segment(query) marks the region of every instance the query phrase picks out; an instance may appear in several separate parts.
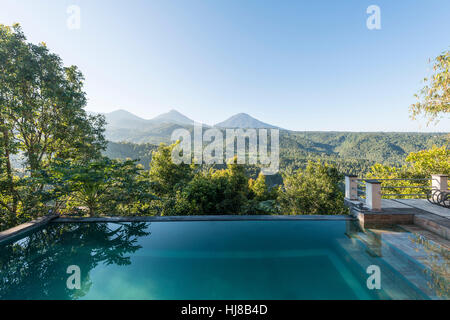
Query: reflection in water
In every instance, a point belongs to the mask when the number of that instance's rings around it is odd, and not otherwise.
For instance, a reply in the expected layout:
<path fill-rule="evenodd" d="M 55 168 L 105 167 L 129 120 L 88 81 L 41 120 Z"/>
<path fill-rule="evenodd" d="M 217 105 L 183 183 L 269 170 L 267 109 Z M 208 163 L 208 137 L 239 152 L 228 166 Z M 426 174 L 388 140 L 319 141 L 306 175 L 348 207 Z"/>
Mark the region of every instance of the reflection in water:
<path fill-rule="evenodd" d="M 123 266 L 131 263 L 129 255 L 134 253 L 142 248 L 137 243 L 139 237 L 149 236 L 149 223 L 137 223 L 116 224 L 98 223 L 62 224 L 54 224 L 39 232 L 35 232 L 27 237 L 16 242 L 5 246 L 0 246 L 0 299 L 76 299 L 85 296 L 92 285 L 89 275 L 90 271 L 102 263 L 106 265 L 114 264 Z M 81 270 L 81 290 L 69 290 L 66 286 L 66 281 L 69 276 L 66 272 L 69 265 L 78 265 Z"/>
<path fill-rule="evenodd" d="M 387 264 L 389 268 L 405 278 L 427 296 L 433 299 L 449 299 L 450 295 L 450 252 L 447 248 L 436 243 L 418 234 L 409 232 L 399 226 L 382 227 L 366 229 L 363 231 L 356 228 L 350 223 L 347 228 L 347 236 L 360 240 L 366 249 L 366 253 L 372 258 L 380 260 L 378 262 L 374 260 L 374 264 L 383 262 Z M 384 279 L 387 278 L 386 272 L 383 272 Z"/>
<path fill-rule="evenodd" d="M 429 276 L 430 281 L 427 283 L 429 287 L 435 290 L 436 294 L 440 297 L 447 299 L 450 297 L 450 251 L 419 235 L 409 236 L 410 241 L 422 249 L 426 254 L 426 259 L 421 261 L 428 267 L 424 269 L 424 273 Z"/>

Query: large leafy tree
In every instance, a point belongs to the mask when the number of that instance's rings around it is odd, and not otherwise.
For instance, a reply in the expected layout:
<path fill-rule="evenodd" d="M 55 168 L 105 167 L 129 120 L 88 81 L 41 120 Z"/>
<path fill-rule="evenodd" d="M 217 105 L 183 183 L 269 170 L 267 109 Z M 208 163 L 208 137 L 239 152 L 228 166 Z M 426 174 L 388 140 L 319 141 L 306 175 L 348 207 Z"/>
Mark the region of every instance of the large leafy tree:
<path fill-rule="evenodd" d="M 60 57 L 50 52 L 44 43 L 37 45 L 28 43 L 19 25 L 11 27 L 0 25 L 0 82 L 0 102 L 2 111 L 1 118 L 10 132 L 9 136 L 13 136 L 19 149 L 25 153 L 27 166 L 31 173 L 36 172 L 49 163 L 53 157 L 66 158 L 91 158 L 99 155 L 100 151 L 105 147 L 105 141 L 103 137 L 103 118 L 88 116 L 84 109 L 87 101 L 83 87 L 83 74 L 74 66 L 64 67 Z"/>
<path fill-rule="evenodd" d="M 219 170 L 211 169 L 197 172 L 191 180 L 179 191 L 176 194 L 174 206 L 170 210 L 166 210 L 167 214 L 193 215 L 196 214 L 213 214 L 217 215 L 234 214 L 241 214 L 245 212 L 249 192 L 248 185 L 248 178 L 246 175 L 244 166 L 234 163 L 229 163 L 226 169 Z"/>
<path fill-rule="evenodd" d="M 279 208 L 276 202 L 278 195 L 279 190 L 279 186 L 274 186 L 270 188 L 266 181 L 266 177 L 260 172 L 256 179 L 249 179 L 248 183 L 249 191 L 247 208 L 247 212 L 251 213 L 270 214 L 279 213 Z"/>
<path fill-rule="evenodd" d="M 258 201 L 263 201 L 272 200 L 276 198 L 277 196 L 276 188 L 269 189 L 269 188 L 266 182 L 266 176 L 264 175 L 260 172 L 257 177 L 256 179 L 249 179 L 248 184 L 250 192 L 250 198 L 255 200 Z"/>
<path fill-rule="evenodd" d="M 433 122 L 439 118 L 448 115 L 450 111 L 450 51 L 446 51 L 433 60 L 433 74 L 428 78 L 424 78 L 425 85 L 417 95 L 418 102 L 411 106 L 411 114 L 412 118 L 416 118 L 418 115 L 422 115 L 428 118 L 429 122 Z"/>
<path fill-rule="evenodd" d="M 280 193 L 279 197 L 282 213 L 287 214 L 307 214 L 305 215 L 318 214 L 330 215 L 337 214 L 345 214 L 349 212 L 344 205 L 344 196 L 339 184 L 342 180 L 342 176 L 334 166 L 319 161 L 315 162 L 310 161 L 304 170 L 300 169 L 293 173 L 284 175 L 284 185 Z"/>
<path fill-rule="evenodd" d="M 193 170 L 191 166 L 187 164 L 175 164 L 172 160 L 172 153 L 177 144 L 168 145 L 161 143 L 157 150 L 152 152 L 152 159 L 149 173 L 151 181 L 153 182 L 155 191 L 158 196 L 169 196 L 173 195 L 185 184 L 192 179 L 193 174 Z"/>
<path fill-rule="evenodd" d="M 50 52 L 44 43 L 38 44 L 28 43 L 19 25 L 15 24 L 11 27 L 0 24 L 0 206 L 3 219 L 6 215 L 13 224 L 30 216 L 35 216 L 42 207 L 44 199 L 39 197 L 46 193 L 44 181 L 41 177 L 41 172 L 47 168 L 55 158 L 88 162 L 99 156 L 106 144 L 103 136 L 104 118 L 89 116 L 84 110 L 86 98 L 83 88 L 83 76 L 75 66 L 64 67 L 60 57 Z M 12 158 L 23 154 L 25 171 L 18 173 L 12 165 Z"/>

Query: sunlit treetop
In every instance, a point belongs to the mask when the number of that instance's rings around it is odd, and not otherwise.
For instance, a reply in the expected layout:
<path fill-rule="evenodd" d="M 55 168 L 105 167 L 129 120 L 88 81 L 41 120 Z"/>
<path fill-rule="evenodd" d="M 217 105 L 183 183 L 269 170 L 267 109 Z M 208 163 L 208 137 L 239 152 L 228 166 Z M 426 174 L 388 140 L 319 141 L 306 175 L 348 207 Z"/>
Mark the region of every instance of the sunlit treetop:
<path fill-rule="evenodd" d="M 428 78 L 424 79 L 425 86 L 421 89 L 419 93 L 415 95 L 418 100 L 419 101 L 411 106 L 411 118 L 416 119 L 418 115 L 425 116 L 428 120 L 428 124 L 437 122 L 441 119 L 449 115 L 450 111 L 450 74 L 449 70 L 450 66 L 450 51 L 446 51 L 430 62 L 433 62 L 433 74 Z"/>

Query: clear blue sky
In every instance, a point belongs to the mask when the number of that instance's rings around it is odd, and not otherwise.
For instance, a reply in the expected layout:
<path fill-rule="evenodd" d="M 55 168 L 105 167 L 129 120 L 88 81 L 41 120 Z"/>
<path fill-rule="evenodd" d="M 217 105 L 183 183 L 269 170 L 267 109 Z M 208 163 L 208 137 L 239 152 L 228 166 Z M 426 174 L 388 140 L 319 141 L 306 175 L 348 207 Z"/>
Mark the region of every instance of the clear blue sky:
<path fill-rule="evenodd" d="M 421 86 L 421 80 L 430 70 L 429 59 L 450 48 L 450 1 L 446 0 L 331 0 L 327 1 L 209 0 L 135 0 L 123 1 L 100 0 L 0 0 L 0 24 L 19 22 L 31 42 L 45 41 L 50 49 L 60 55 L 65 63 L 78 65 L 86 78 L 86 90 L 89 100 L 88 111 L 107 112 L 122 108 L 145 118 L 150 118 L 174 108 L 195 120 L 210 124 L 217 123 L 238 112 L 246 112 L 259 119 L 289 129 L 304 130 L 379 131 L 450 131 L 450 120 L 441 121 L 438 126 L 426 128 L 424 121 L 419 122 L 408 119 L 408 106 L 416 100 L 413 96 Z M 366 26 L 366 8 L 373 3 L 381 8 L 381 30 L 368 30 Z M 68 6 L 73 4 L 81 7 L 81 30 L 69 30 L 66 25 Z"/>

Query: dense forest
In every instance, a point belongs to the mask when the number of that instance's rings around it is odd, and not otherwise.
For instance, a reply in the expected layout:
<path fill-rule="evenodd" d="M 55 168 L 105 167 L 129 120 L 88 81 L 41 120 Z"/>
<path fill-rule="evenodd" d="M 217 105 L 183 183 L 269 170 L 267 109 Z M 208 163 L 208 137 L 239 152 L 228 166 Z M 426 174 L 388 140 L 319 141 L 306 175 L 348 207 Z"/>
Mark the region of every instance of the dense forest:
<path fill-rule="evenodd" d="M 409 153 L 430 149 L 433 145 L 440 146 L 447 144 L 447 134 L 443 133 L 384 133 L 332 132 L 296 132 L 284 130 L 280 132 L 280 171 L 300 169 L 304 169 L 309 161 L 322 160 L 335 165 L 341 173 L 363 176 L 370 171 L 370 167 L 377 163 L 394 166 L 401 166 L 405 164 L 405 159 Z M 129 142 L 109 142 L 106 150 L 105 155 L 113 159 L 136 159 L 145 169 L 149 169 L 152 151 L 156 149 L 158 145 L 148 143 L 140 144 Z"/>

